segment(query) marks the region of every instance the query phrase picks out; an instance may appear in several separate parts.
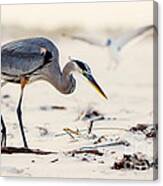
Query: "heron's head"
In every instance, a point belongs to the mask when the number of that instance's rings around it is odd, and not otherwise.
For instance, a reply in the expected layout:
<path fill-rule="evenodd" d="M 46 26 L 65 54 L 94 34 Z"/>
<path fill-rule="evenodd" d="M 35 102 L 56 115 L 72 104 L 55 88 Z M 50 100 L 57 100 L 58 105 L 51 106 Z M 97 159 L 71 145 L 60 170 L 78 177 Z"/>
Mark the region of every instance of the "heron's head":
<path fill-rule="evenodd" d="M 106 99 L 108 99 L 107 97 L 101 88 L 96 81 L 92 74 L 90 67 L 85 63 L 76 59 L 71 59 L 71 63 L 72 61 L 75 65 L 75 71 L 76 71 L 83 75 L 91 84 L 96 90 L 96 91 Z"/>
<path fill-rule="evenodd" d="M 106 43 L 106 46 L 110 46 L 112 44 L 112 40 L 110 39 L 108 39 Z"/>

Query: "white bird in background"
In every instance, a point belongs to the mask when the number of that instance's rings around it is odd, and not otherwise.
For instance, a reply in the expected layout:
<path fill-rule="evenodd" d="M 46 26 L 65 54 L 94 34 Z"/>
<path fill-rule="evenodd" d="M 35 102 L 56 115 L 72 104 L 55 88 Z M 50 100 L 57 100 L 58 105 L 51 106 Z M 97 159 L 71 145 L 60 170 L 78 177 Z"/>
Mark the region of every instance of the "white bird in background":
<path fill-rule="evenodd" d="M 113 55 L 114 60 L 117 64 L 120 60 L 120 58 L 119 54 L 124 47 L 131 41 L 140 36 L 146 32 L 152 29 L 154 29 L 157 33 L 157 29 L 156 26 L 152 25 L 148 25 L 148 26 L 141 27 L 137 29 L 133 30 L 129 32 L 127 32 L 117 38 L 109 38 L 103 42 L 98 40 L 96 39 L 98 38 L 90 38 L 79 36 L 70 36 L 71 39 L 76 40 L 77 40 L 88 43 L 88 44 L 97 46 L 107 48 L 105 47 L 109 47 L 110 48 Z"/>

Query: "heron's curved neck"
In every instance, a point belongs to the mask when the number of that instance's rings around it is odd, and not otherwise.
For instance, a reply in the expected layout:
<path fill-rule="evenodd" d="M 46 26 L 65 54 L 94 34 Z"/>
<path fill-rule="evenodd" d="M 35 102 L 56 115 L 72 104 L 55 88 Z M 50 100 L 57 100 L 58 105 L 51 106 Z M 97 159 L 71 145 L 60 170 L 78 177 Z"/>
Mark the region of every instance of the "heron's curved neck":
<path fill-rule="evenodd" d="M 72 75 L 72 71 L 73 72 L 75 68 L 73 63 L 72 62 L 68 62 L 70 63 L 67 63 L 63 69 L 62 73 L 59 66 L 58 65 L 58 69 L 56 69 L 56 66 L 50 67 L 49 72 L 50 70 L 50 75 L 51 77 L 49 79 L 50 83 L 57 89 L 62 93 L 64 94 L 68 94 L 72 93 L 75 89 L 76 85 L 76 82 Z"/>

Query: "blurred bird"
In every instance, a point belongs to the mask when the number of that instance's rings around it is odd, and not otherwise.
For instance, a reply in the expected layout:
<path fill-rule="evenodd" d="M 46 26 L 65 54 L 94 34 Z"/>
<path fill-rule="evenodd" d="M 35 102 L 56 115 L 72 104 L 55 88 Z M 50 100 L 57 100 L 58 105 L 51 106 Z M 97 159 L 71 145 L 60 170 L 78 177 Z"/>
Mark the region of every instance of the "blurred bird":
<path fill-rule="evenodd" d="M 127 32 L 117 38 L 109 38 L 103 42 L 98 40 L 97 38 L 93 38 L 95 39 L 79 36 L 70 36 L 70 38 L 74 40 L 78 40 L 84 42 L 86 42 L 88 44 L 97 46 L 102 47 L 109 47 L 111 50 L 115 61 L 118 62 L 120 61 L 119 53 L 129 42 L 133 40 L 139 36 L 140 36 L 146 32 L 154 28 L 157 31 L 156 27 L 153 25 L 149 25 L 147 26 L 141 27 L 137 29 L 130 32 Z"/>
<path fill-rule="evenodd" d="M 14 83 L 18 83 L 21 87 L 21 91 L 19 100 L 17 108 L 17 113 L 20 127 L 23 140 L 24 147 L 28 148 L 26 137 L 24 131 L 21 108 L 23 95 L 25 86 L 28 84 L 38 80 L 43 80 L 47 81 L 53 85 L 57 90 L 64 94 L 69 94 L 73 93 L 76 87 L 76 81 L 73 76 L 73 72 L 77 72 L 85 77 L 102 96 L 107 99 L 107 97 L 95 80 L 92 74 L 90 67 L 85 63 L 79 60 L 75 59 L 71 59 L 65 66 L 61 72 L 59 61 L 59 53 L 58 49 L 54 44 L 54 43 L 49 40 L 45 38 L 31 38 L 29 39 L 25 39 L 11 42 L 6 44 L 2 46 L 1 51 L 1 71 L 3 84 L 1 85 L 4 86 L 7 82 Z M 1 145 L 6 147 L 6 130 L 5 123 L 2 116 L 1 114 L 2 138 Z"/>

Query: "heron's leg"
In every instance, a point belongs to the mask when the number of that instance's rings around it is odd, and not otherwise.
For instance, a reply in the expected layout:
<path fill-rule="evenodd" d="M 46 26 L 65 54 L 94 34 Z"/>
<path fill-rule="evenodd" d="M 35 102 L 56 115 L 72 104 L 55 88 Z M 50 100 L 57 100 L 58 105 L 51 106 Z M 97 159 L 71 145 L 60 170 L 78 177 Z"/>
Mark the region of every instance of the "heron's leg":
<path fill-rule="evenodd" d="M 91 121 L 89 126 L 88 129 L 88 134 L 91 134 L 93 126 L 94 121 Z"/>
<path fill-rule="evenodd" d="M 6 129 L 4 121 L 2 115 L 1 116 L 1 128 L 2 126 L 1 131 L 2 134 L 1 139 L 1 147 L 5 147 L 6 145 L 7 137 L 6 133 Z"/>
<path fill-rule="evenodd" d="M 19 122 L 20 127 L 23 140 L 24 146 L 26 148 L 28 148 L 27 142 L 24 131 L 22 117 L 22 113 L 21 108 L 22 100 L 23 96 L 24 88 L 28 81 L 26 78 L 22 77 L 20 82 L 21 84 L 21 92 L 18 104 L 17 110 L 17 114 Z"/>
<path fill-rule="evenodd" d="M 1 148 L 2 146 L 5 147 L 6 145 L 7 137 L 6 133 L 6 129 L 4 119 L 3 121 L 2 113 L 1 116 Z M 7 83 L 6 81 L 2 80 L 1 81 L 1 88 L 5 86 Z"/>

